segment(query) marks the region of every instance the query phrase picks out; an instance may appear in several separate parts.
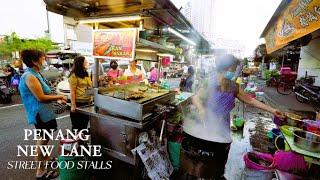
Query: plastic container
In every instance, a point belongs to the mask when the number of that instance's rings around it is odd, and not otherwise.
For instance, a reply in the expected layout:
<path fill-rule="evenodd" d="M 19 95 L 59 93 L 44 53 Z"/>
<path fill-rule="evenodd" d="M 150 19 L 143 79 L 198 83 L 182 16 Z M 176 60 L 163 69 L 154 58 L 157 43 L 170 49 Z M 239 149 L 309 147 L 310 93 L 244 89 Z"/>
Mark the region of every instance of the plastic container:
<path fill-rule="evenodd" d="M 61 167 L 69 167 L 67 168 L 60 168 L 59 171 L 59 179 L 62 180 L 89 180 L 89 174 L 87 170 L 85 169 L 78 169 L 77 166 L 78 162 L 84 159 L 82 157 L 64 156 L 59 156 L 58 159 L 58 161 Z M 69 164 L 74 164 L 74 166 L 73 167 Z M 66 166 L 67 163 L 70 166 Z"/>
<path fill-rule="evenodd" d="M 274 155 L 274 164 L 276 169 L 279 170 L 291 173 L 298 174 L 305 174 L 307 171 L 307 164 L 304 159 L 304 156 L 298 154 L 290 151 L 289 152 L 285 151 L 277 151 Z"/>
<path fill-rule="evenodd" d="M 255 170 L 272 171 L 274 170 L 274 162 L 273 157 L 271 154 L 256 152 L 252 151 L 254 152 L 249 152 L 245 154 L 243 158 L 246 166 L 247 168 Z"/>
<path fill-rule="evenodd" d="M 181 144 L 176 142 L 169 141 L 168 143 L 168 147 L 169 157 L 171 162 L 174 169 L 177 170 L 180 168 L 180 158 Z"/>
<path fill-rule="evenodd" d="M 277 171 L 278 179 L 283 180 L 281 179 L 286 180 L 302 180 L 303 178 L 293 174 L 286 172 L 278 170 Z"/>
<path fill-rule="evenodd" d="M 62 149 L 63 147 L 64 155 L 68 155 L 70 152 L 74 147 L 75 145 L 77 149 L 78 147 L 78 139 L 66 139 L 64 140 L 60 140 L 60 146 L 59 150 L 60 154 L 62 151 Z"/>
<path fill-rule="evenodd" d="M 280 127 L 281 131 L 285 134 L 292 137 L 293 135 L 293 131 L 296 130 L 301 130 L 301 129 L 296 127 L 285 125 L 284 125 Z"/>
<path fill-rule="evenodd" d="M 244 180 L 272 180 L 273 174 L 273 172 L 271 171 L 259 171 L 250 169 L 245 167 L 243 177 Z"/>
<path fill-rule="evenodd" d="M 233 124 L 238 128 L 243 128 L 245 121 L 243 118 L 234 118 L 233 120 Z"/>
<path fill-rule="evenodd" d="M 284 121 L 283 121 L 279 118 L 276 116 L 273 117 L 273 121 L 276 125 L 280 126 L 284 124 Z"/>
<path fill-rule="evenodd" d="M 274 163 L 272 155 L 270 154 L 255 152 L 247 152 L 249 153 L 245 154 L 243 158 L 245 163 L 244 179 L 247 180 L 258 180 L 256 179 L 263 180 L 271 180 L 273 176 L 274 168 Z M 261 163 L 261 164 L 256 161 L 263 161 L 268 163 L 270 165 L 265 165 Z"/>
<path fill-rule="evenodd" d="M 307 131 L 320 135 L 320 123 L 319 121 L 309 120 L 303 120 L 303 130 Z"/>

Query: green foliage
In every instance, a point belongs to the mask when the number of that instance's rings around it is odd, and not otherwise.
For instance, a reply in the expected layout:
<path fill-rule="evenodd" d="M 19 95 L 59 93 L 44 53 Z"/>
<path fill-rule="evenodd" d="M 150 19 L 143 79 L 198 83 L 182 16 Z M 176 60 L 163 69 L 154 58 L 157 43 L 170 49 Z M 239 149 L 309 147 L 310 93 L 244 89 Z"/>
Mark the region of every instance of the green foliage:
<path fill-rule="evenodd" d="M 179 124 L 182 120 L 182 113 L 178 111 L 176 113 L 168 119 L 170 123 L 177 124 Z"/>
<path fill-rule="evenodd" d="M 5 36 L 3 41 L 4 42 L 0 43 L 0 55 L 3 56 L 11 56 L 11 53 L 14 52 L 18 51 L 19 52 L 25 49 L 36 49 L 45 52 L 47 52 L 51 50 L 58 49 L 58 48 L 50 39 L 44 38 L 40 38 L 32 40 L 19 39 L 21 38 L 14 32 L 10 34 L 12 35 L 6 36 Z"/>
<path fill-rule="evenodd" d="M 58 49 L 58 47 L 52 44 L 54 43 L 49 39 L 45 38 L 39 38 L 35 40 L 28 40 L 24 42 L 21 48 L 21 50 L 28 49 L 35 49 L 45 52 L 47 52 L 51 50 Z"/>
<path fill-rule="evenodd" d="M 265 77 L 266 79 L 270 79 L 272 77 L 278 78 L 280 75 L 278 71 L 276 70 L 271 70 L 273 71 L 267 70 L 265 70 L 264 73 L 265 73 Z"/>
<path fill-rule="evenodd" d="M 248 66 L 248 58 L 244 58 L 243 60 L 243 64 L 244 66 Z"/>

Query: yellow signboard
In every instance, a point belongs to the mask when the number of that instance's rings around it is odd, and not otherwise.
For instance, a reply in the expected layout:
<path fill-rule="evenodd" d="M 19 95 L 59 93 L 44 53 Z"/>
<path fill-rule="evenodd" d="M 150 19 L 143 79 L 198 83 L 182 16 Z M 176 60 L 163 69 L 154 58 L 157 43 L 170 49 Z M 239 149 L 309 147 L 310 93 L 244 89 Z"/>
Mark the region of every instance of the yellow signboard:
<path fill-rule="evenodd" d="M 282 48 L 288 43 L 292 41 L 310 33 L 320 28 L 320 0 L 292 0 L 284 11 L 280 15 L 277 21 L 270 28 L 266 34 L 265 39 L 266 41 L 267 53 L 271 53 L 278 49 Z"/>

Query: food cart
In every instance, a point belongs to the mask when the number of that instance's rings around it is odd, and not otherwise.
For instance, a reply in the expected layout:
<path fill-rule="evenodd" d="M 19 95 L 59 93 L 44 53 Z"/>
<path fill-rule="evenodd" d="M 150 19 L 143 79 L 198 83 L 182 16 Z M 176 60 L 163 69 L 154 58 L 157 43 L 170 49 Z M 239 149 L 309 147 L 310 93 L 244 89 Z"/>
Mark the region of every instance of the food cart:
<path fill-rule="evenodd" d="M 139 158 L 131 151 L 141 143 L 141 137 L 144 132 L 154 132 L 157 139 L 160 139 L 166 135 L 162 133 L 164 126 L 160 123 L 167 119 L 163 113 L 169 113 L 170 110 L 182 109 L 181 104 L 186 105 L 186 102 L 191 100 L 192 94 L 188 96 L 182 101 L 175 101 L 176 92 L 170 90 L 155 84 L 149 84 L 142 80 L 128 77 L 119 77 L 119 84 L 108 86 L 96 86 L 94 90 L 94 105 L 87 107 L 76 109 L 79 111 L 90 116 L 91 142 L 93 144 L 101 145 L 103 150 L 107 155 L 135 166 L 139 165 Z M 101 44 L 111 47 L 115 47 L 118 40 L 112 44 L 112 35 L 123 38 L 120 42 L 128 42 L 127 46 L 121 43 L 122 47 L 116 47 L 114 52 L 107 48 L 101 51 L 98 57 L 105 57 L 100 54 L 106 54 L 107 58 L 114 59 L 119 59 L 130 60 L 134 58 L 135 46 L 139 48 L 146 47 L 156 52 L 169 53 L 174 53 L 170 49 L 150 41 L 140 39 L 136 42 L 136 37 L 131 37 L 129 31 L 133 31 L 132 36 L 137 36 L 136 29 L 115 29 L 105 31 L 103 30 L 95 31 L 101 34 L 101 32 L 113 32 L 110 36 L 106 36 L 107 42 Z M 155 59 L 146 56 L 143 58 L 156 62 L 160 65 L 161 54 Z M 118 36 L 115 32 L 125 32 L 125 35 Z M 120 52 L 121 49 L 125 49 L 125 52 Z M 96 74 L 95 80 L 99 79 Z M 128 39 L 132 40 L 131 45 Z M 98 85 L 97 81 L 95 84 Z"/>
<path fill-rule="evenodd" d="M 166 54 L 177 59 L 185 55 L 181 51 L 180 44 L 187 48 L 193 46 L 202 49 L 210 47 L 208 42 L 198 33 L 179 11 L 169 0 L 126 1 L 119 2 L 112 0 L 106 1 L 100 0 L 93 3 L 80 1 L 64 2 L 57 0 L 45 1 L 48 10 L 67 16 L 72 17 L 77 21 L 77 24 L 84 24 L 92 27 L 93 31 L 92 39 L 93 41 L 93 54 L 95 57 L 95 72 L 98 72 L 99 63 L 98 58 L 130 60 L 137 59 L 161 64 L 162 57 Z M 85 107 L 77 108 L 77 111 L 86 114 L 90 116 L 90 123 L 91 143 L 102 146 L 103 153 L 109 156 L 132 165 L 139 179 L 139 162 L 141 161 L 137 154 L 132 152 L 141 142 L 145 142 L 142 136 L 146 131 L 154 142 L 160 141 L 160 144 L 165 144 L 165 133 L 164 127 L 166 115 L 172 111 L 181 110 L 190 103 L 193 94 L 187 93 L 178 95 L 167 88 L 162 88 L 157 85 L 151 85 L 147 83 L 138 81 L 127 77 L 123 79 L 117 79 L 125 82 L 112 86 L 99 87 L 98 79 L 98 75 L 94 74 L 93 78 L 94 90 L 94 105 Z M 194 42 L 200 42 L 200 47 Z"/>

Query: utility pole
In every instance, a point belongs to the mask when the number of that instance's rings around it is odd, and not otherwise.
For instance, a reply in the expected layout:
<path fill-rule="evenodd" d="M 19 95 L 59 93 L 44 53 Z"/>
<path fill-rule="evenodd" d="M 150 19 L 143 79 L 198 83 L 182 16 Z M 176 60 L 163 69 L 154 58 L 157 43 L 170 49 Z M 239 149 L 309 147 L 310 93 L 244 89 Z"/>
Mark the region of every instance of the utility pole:
<path fill-rule="evenodd" d="M 51 39 L 50 30 L 49 14 L 48 10 L 46 8 L 47 25 L 47 30 L 45 31 L 46 35 L 47 38 Z"/>

